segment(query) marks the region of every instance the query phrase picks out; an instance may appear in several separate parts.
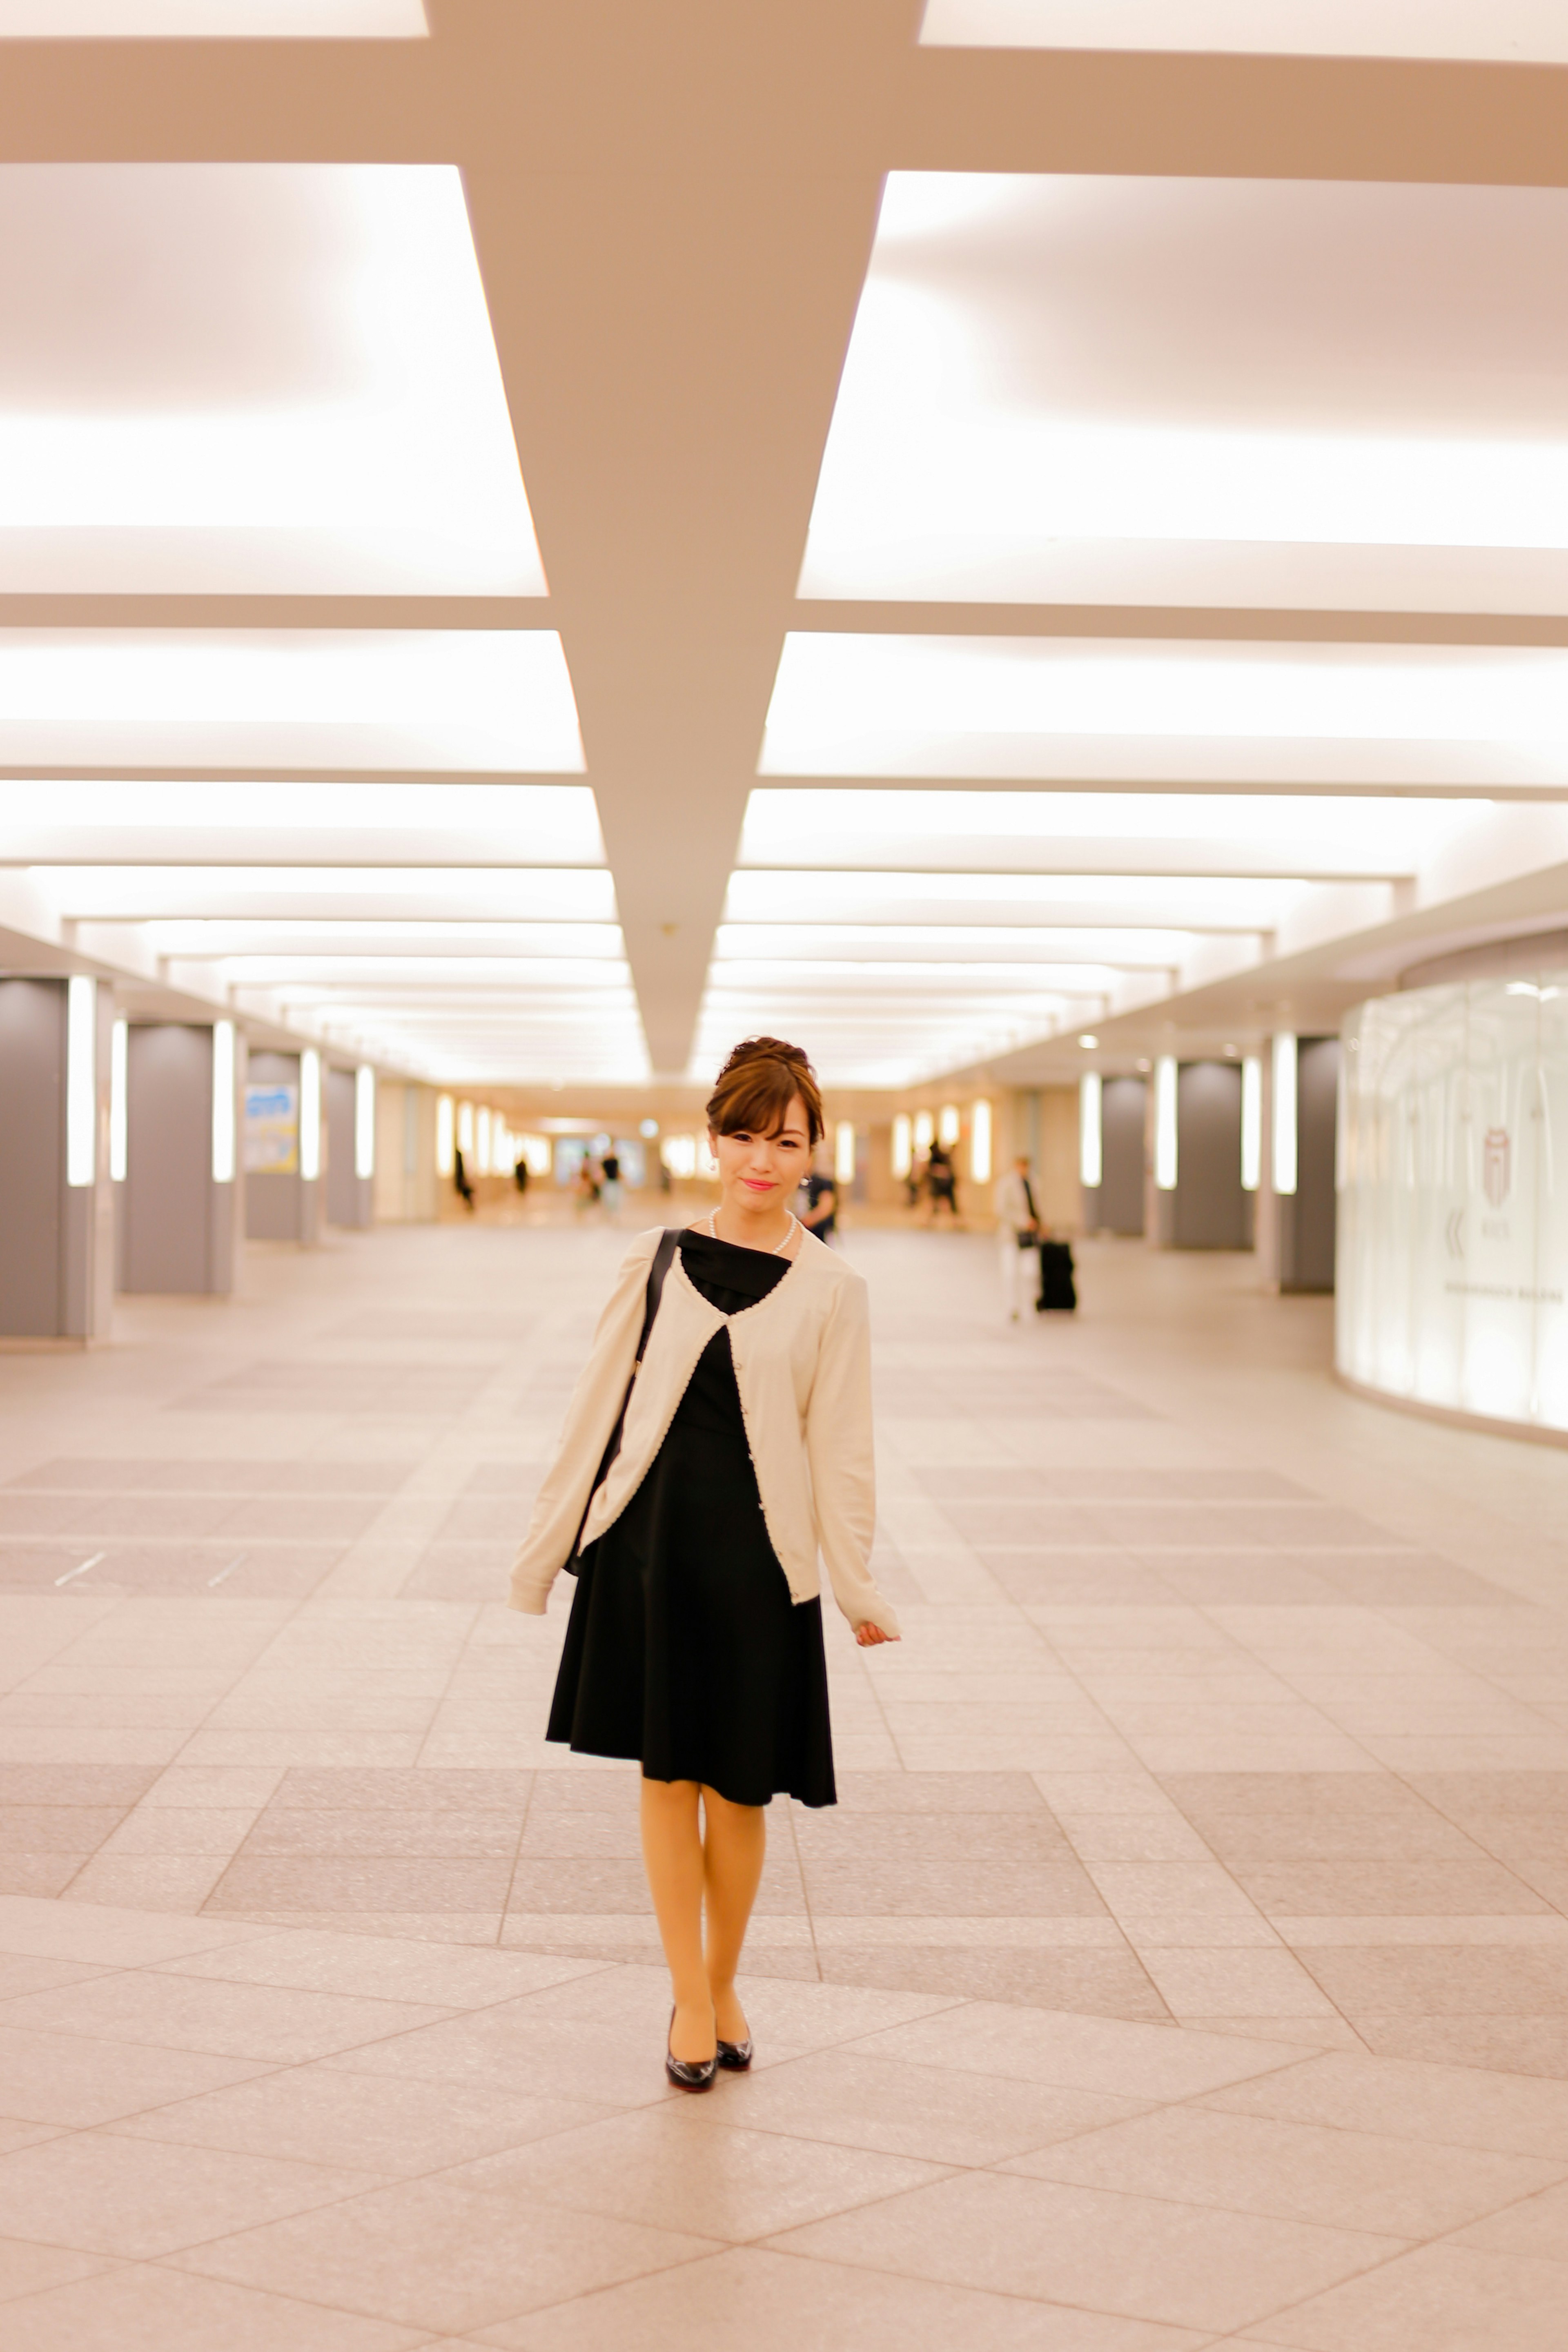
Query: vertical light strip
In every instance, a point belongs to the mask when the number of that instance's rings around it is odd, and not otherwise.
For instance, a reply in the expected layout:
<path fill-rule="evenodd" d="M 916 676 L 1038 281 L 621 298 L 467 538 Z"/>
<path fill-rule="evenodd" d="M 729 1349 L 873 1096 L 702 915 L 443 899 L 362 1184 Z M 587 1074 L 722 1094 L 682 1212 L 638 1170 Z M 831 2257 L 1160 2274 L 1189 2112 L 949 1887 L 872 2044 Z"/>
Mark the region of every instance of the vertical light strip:
<path fill-rule="evenodd" d="M 236 1108 L 235 1101 L 236 1034 L 234 1022 L 224 1020 L 213 1024 L 212 1177 L 215 1183 L 225 1184 L 234 1181 L 236 1171 Z"/>
<path fill-rule="evenodd" d="M 1155 1097 L 1154 1181 L 1157 1189 L 1167 1192 L 1176 1190 L 1178 1174 L 1177 1064 L 1173 1056 L 1159 1056 L 1155 1066 Z"/>
<path fill-rule="evenodd" d="M 994 1158 L 994 1131 L 992 1105 L 988 1099 L 981 1098 L 972 1106 L 970 1161 L 972 1180 L 980 1183 L 990 1182 L 993 1174 Z"/>
<path fill-rule="evenodd" d="M 110 1123 L 109 1141 L 110 1179 L 118 1183 L 126 1181 L 128 1159 L 128 1022 L 122 1017 L 114 1020 L 111 1034 Z"/>
<path fill-rule="evenodd" d="M 852 1183 L 856 1171 L 856 1132 L 852 1121 L 840 1120 L 836 1124 L 834 1144 L 834 1176 L 837 1184 L 845 1185 Z"/>
<path fill-rule="evenodd" d="M 1259 1189 L 1262 1154 L 1262 1107 L 1261 1062 L 1256 1057 L 1246 1057 L 1242 1066 L 1241 1146 L 1241 1182 L 1243 1190 L 1253 1193 Z"/>
<path fill-rule="evenodd" d="M 929 1154 L 935 1136 L 933 1115 L 927 1109 L 915 1113 L 913 1124 L 913 1145 L 916 1153 L 922 1157 Z"/>
<path fill-rule="evenodd" d="M 454 1174 L 455 1134 L 455 1105 L 452 1096 L 441 1094 L 437 1102 L 435 1157 L 437 1176 L 449 1179 Z M 406 1172 L 415 1173 L 416 1163 L 411 1150 L 406 1156 Z"/>
<path fill-rule="evenodd" d="M 67 1027 L 66 1152 L 68 1186 L 79 1188 L 92 1185 L 96 1176 L 97 1084 L 96 1079 L 96 982 L 91 977 L 73 976 L 68 982 Z"/>
<path fill-rule="evenodd" d="M 909 1113 L 898 1113 L 894 1118 L 892 1124 L 890 1151 L 890 1171 L 894 1179 L 900 1181 L 909 1176 L 912 1163 L 912 1127 Z"/>
<path fill-rule="evenodd" d="M 1297 1190 L 1298 1166 L 1297 1103 L 1297 1038 L 1292 1033 L 1279 1033 L 1274 1037 L 1272 1077 L 1273 1146 L 1272 1156 L 1273 1191 L 1279 1195 L 1294 1195 Z"/>
<path fill-rule="evenodd" d="M 374 1069 L 367 1066 L 359 1066 L 355 1075 L 355 1175 L 362 1180 L 374 1178 L 375 1162 L 375 1079 Z"/>
<path fill-rule="evenodd" d="M 939 1139 L 944 1149 L 952 1149 L 960 1141 L 962 1124 L 960 1112 L 956 1105 L 942 1106 L 939 1114 L 938 1128 Z"/>
<path fill-rule="evenodd" d="M 456 1136 L 457 1149 L 462 1152 L 466 1163 L 471 1162 L 474 1156 L 474 1106 L 465 1100 L 458 1105 Z"/>
<path fill-rule="evenodd" d="M 1086 1072 L 1079 1081 L 1079 1166 L 1080 1182 L 1087 1190 L 1099 1190 L 1102 1181 L 1102 1080 L 1099 1072 Z"/>
<path fill-rule="evenodd" d="M 307 1181 L 318 1181 L 321 1171 L 321 1062 L 319 1054 L 313 1049 L 305 1049 L 300 1055 L 300 1123 L 299 1158 L 300 1178 Z"/>

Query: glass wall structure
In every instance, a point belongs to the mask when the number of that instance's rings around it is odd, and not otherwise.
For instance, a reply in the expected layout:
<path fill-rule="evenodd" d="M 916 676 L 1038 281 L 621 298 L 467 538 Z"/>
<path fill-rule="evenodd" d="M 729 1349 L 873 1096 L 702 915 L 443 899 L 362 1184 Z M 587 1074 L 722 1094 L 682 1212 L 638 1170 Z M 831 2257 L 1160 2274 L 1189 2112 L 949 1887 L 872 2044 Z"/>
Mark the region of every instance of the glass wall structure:
<path fill-rule="evenodd" d="M 1342 1375 L 1404 1400 L 1517 1424 L 1568 1433 L 1568 971 L 1529 979 L 1500 977 L 1417 990 L 1361 1006 L 1346 1024 L 1341 1084 L 1336 1359 Z"/>

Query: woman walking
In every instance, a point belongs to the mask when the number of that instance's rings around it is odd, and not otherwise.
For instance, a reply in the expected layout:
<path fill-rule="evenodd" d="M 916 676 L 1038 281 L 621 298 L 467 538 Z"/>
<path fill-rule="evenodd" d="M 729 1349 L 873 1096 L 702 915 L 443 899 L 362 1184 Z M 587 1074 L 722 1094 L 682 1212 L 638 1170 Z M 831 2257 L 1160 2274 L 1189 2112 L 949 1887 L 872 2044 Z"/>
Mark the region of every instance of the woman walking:
<path fill-rule="evenodd" d="M 868 1327 L 865 1285 L 839 1255 L 808 1234 L 788 1206 L 825 1128 L 819 1089 L 804 1052 L 766 1036 L 736 1047 L 706 1108 L 721 1186 L 719 1209 L 678 1234 L 642 1234 L 630 1247 L 570 1405 L 558 1456 L 543 1485 L 512 1574 L 511 1605 L 542 1614 L 555 1574 L 571 1559 L 578 1578 L 546 1737 L 583 1752 L 639 1760 L 643 1856 L 673 1988 L 666 2072 L 681 2089 L 707 2090 L 720 2065 L 738 2072 L 751 2063 L 752 2040 L 734 1982 L 765 1853 L 764 1806 L 781 1791 L 814 1807 L 836 1802 L 817 1561 L 825 1559 L 836 1597 L 863 1647 L 899 1638 L 897 1622 L 868 1570 L 874 1515 Z"/>

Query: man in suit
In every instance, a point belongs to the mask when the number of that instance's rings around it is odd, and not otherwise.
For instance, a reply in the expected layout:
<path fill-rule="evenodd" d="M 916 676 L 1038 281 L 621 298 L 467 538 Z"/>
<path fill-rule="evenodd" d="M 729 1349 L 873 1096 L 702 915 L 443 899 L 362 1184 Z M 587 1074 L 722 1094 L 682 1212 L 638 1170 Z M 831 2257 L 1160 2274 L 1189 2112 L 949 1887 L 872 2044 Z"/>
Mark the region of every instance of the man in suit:
<path fill-rule="evenodd" d="M 1012 1170 L 1001 1178 L 996 1189 L 996 1210 L 1004 1302 L 1010 1319 L 1018 1320 L 1024 1301 L 1032 1306 L 1038 1285 L 1038 1248 L 1042 1229 L 1027 1155 L 1019 1154 Z"/>

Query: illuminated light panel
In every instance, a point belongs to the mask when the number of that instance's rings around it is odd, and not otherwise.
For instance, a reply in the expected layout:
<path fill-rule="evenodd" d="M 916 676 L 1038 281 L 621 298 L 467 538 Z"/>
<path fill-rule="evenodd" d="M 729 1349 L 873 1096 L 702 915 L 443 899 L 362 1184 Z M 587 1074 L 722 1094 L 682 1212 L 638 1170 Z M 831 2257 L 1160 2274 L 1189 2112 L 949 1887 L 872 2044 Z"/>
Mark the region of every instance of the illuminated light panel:
<path fill-rule="evenodd" d="M 1568 26 L 1560 0 L 1499 0 L 1488 6 L 1455 0 L 928 0 L 920 39 L 924 45 L 950 47 L 1381 57 L 1568 63 Z"/>
<path fill-rule="evenodd" d="M 419 38 L 428 34 L 421 0 L 0 0 L 0 38 Z"/>
<path fill-rule="evenodd" d="M 1254 1193 L 1259 1189 L 1262 1161 L 1262 1101 L 1261 1062 L 1258 1057 L 1247 1056 L 1242 1063 L 1243 1080 L 1240 1152 L 1242 1189 Z"/>
<path fill-rule="evenodd" d="M 394 864 L 436 866 L 592 868 L 605 865 L 604 846 L 592 790 L 584 784 L 347 782 L 291 779 L 237 782 L 218 780 L 113 781 L 0 779 L 0 862 L 16 864 L 153 862 L 163 850 L 171 863 L 305 866 L 314 859 L 331 860 L 334 870 Z"/>
<path fill-rule="evenodd" d="M 1553 648 L 967 637 L 790 633 L 784 646 L 760 766 L 762 774 L 1103 775 L 1258 778 L 1525 783 L 1542 786 L 1568 784 L 1568 653 Z"/>
<path fill-rule="evenodd" d="M 1328 878 L 1412 876 L 1426 856 L 1488 813 L 1487 801 L 1447 798 L 1220 793 L 911 790 L 771 785 L 755 787 L 750 795 L 739 856 L 740 868 L 854 867 L 947 875 L 1092 872 Z"/>
<path fill-rule="evenodd" d="M 1102 1182 L 1103 1167 L 1102 1148 L 1102 1080 L 1100 1072 L 1086 1072 L 1079 1082 L 1079 1180 L 1085 1189 L 1097 1191 Z"/>
<path fill-rule="evenodd" d="M 312 922 L 283 919 L 274 922 L 221 919 L 212 921 L 153 921 L 142 927 L 141 935 L 153 953 L 180 958 L 223 958 L 257 955 L 321 961 L 331 958 L 394 953 L 422 970 L 426 959 L 513 956 L 521 961 L 554 962 L 559 957 L 621 960 L 623 941 L 615 926 L 477 923 L 462 926 L 438 922 L 358 922 L 346 916 Z"/>
<path fill-rule="evenodd" d="M 1155 1125 L 1153 1177 L 1156 1189 L 1166 1192 L 1175 1191 L 1178 1180 L 1178 1070 L 1174 1057 L 1162 1055 L 1155 1062 Z"/>
<path fill-rule="evenodd" d="M 1552 320 L 1568 257 L 1568 196 L 1555 190 L 1269 181 L 896 173 L 889 176 L 819 478 L 800 584 L 804 596 L 1552 612 L 1568 593 L 1568 366 Z M 1440 287 L 1428 268 L 1434 250 L 1446 257 Z"/>
<path fill-rule="evenodd" d="M 716 936 L 714 971 L 737 961 L 785 973 L 816 962 L 856 972 L 885 963 L 900 963 L 916 971 L 940 962 L 943 987 L 966 967 L 989 966 L 1002 972 L 1035 961 L 1090 962 L 1160 970 L 1177 964 L 1191 953 L 1202 934 L 1142 926 L 1076 928 L 1055 930 L 1045 928 L 878 926 L 744 926 L 722 924 Z"/>
<path fill-rule="evenodd" d="M 1289 1197 L 1296 1192 L 1298 1179 L 1298 1123 L 1297 1118 L 1298 1055 L 1296 1035 L 1289 1033 L 1277 1033 L 1272 1043 L 1272 1181 L 1274 1192 Z"/>
<path fill-rule="evenodd" d="M 16 630 L 0 631 L 0 765 L 280 767 L 285 770 L 406 768 L 580 772 L 584 767 L 575 705 L 560 636 L 553 631 Z"/>
<path fill-rule="evenodd" d="M 8 328 L 0 376 L 0 588 L 12 592 L 211 592 L 545 594 L 546 586 L 521 478 L 458 171 L 454 165 L 20 163 L 0 167 L 0 292 Z"/>
<path fill-rule="evenodd" d="M 375 1171 L 375 1072 L 369 1065 L 361 1065 L 355 1071 L 354 1096 L 354 1165 L 356 1177 L 362 1180 L 374 1177 Z"/>
<path fill-rule="evenodd" d="M 1151 876 L 923 874 L 758 871 L 732 875 L 723 911 L 726 923 L 919 924 L 940 928 L 981 923 L 1006 926 L 1081 922 L 1114 925 L 1138 919 L 1173 928 L 1253 932 L 1273 929 L 1304 895 L 1300 883 L 1198 876 L 1173 880 Z"/>
<path fill-rule="evenodd" d="M 93 1185 L 97 1170 L 97 983 L 91 977 L 71 976 L 67 985 L 66 1181 L 73 1189 Z"/>
<path fill-rule="evenodd" d="M 237 1160 L 236 1070 L 236 1025 L 232 1021 L 221 1020 L 214 1024 L 212 1034 L 212 1106 L 211 1172 L 214 1184 L 230 1183 L 235 1180 Z"/>

